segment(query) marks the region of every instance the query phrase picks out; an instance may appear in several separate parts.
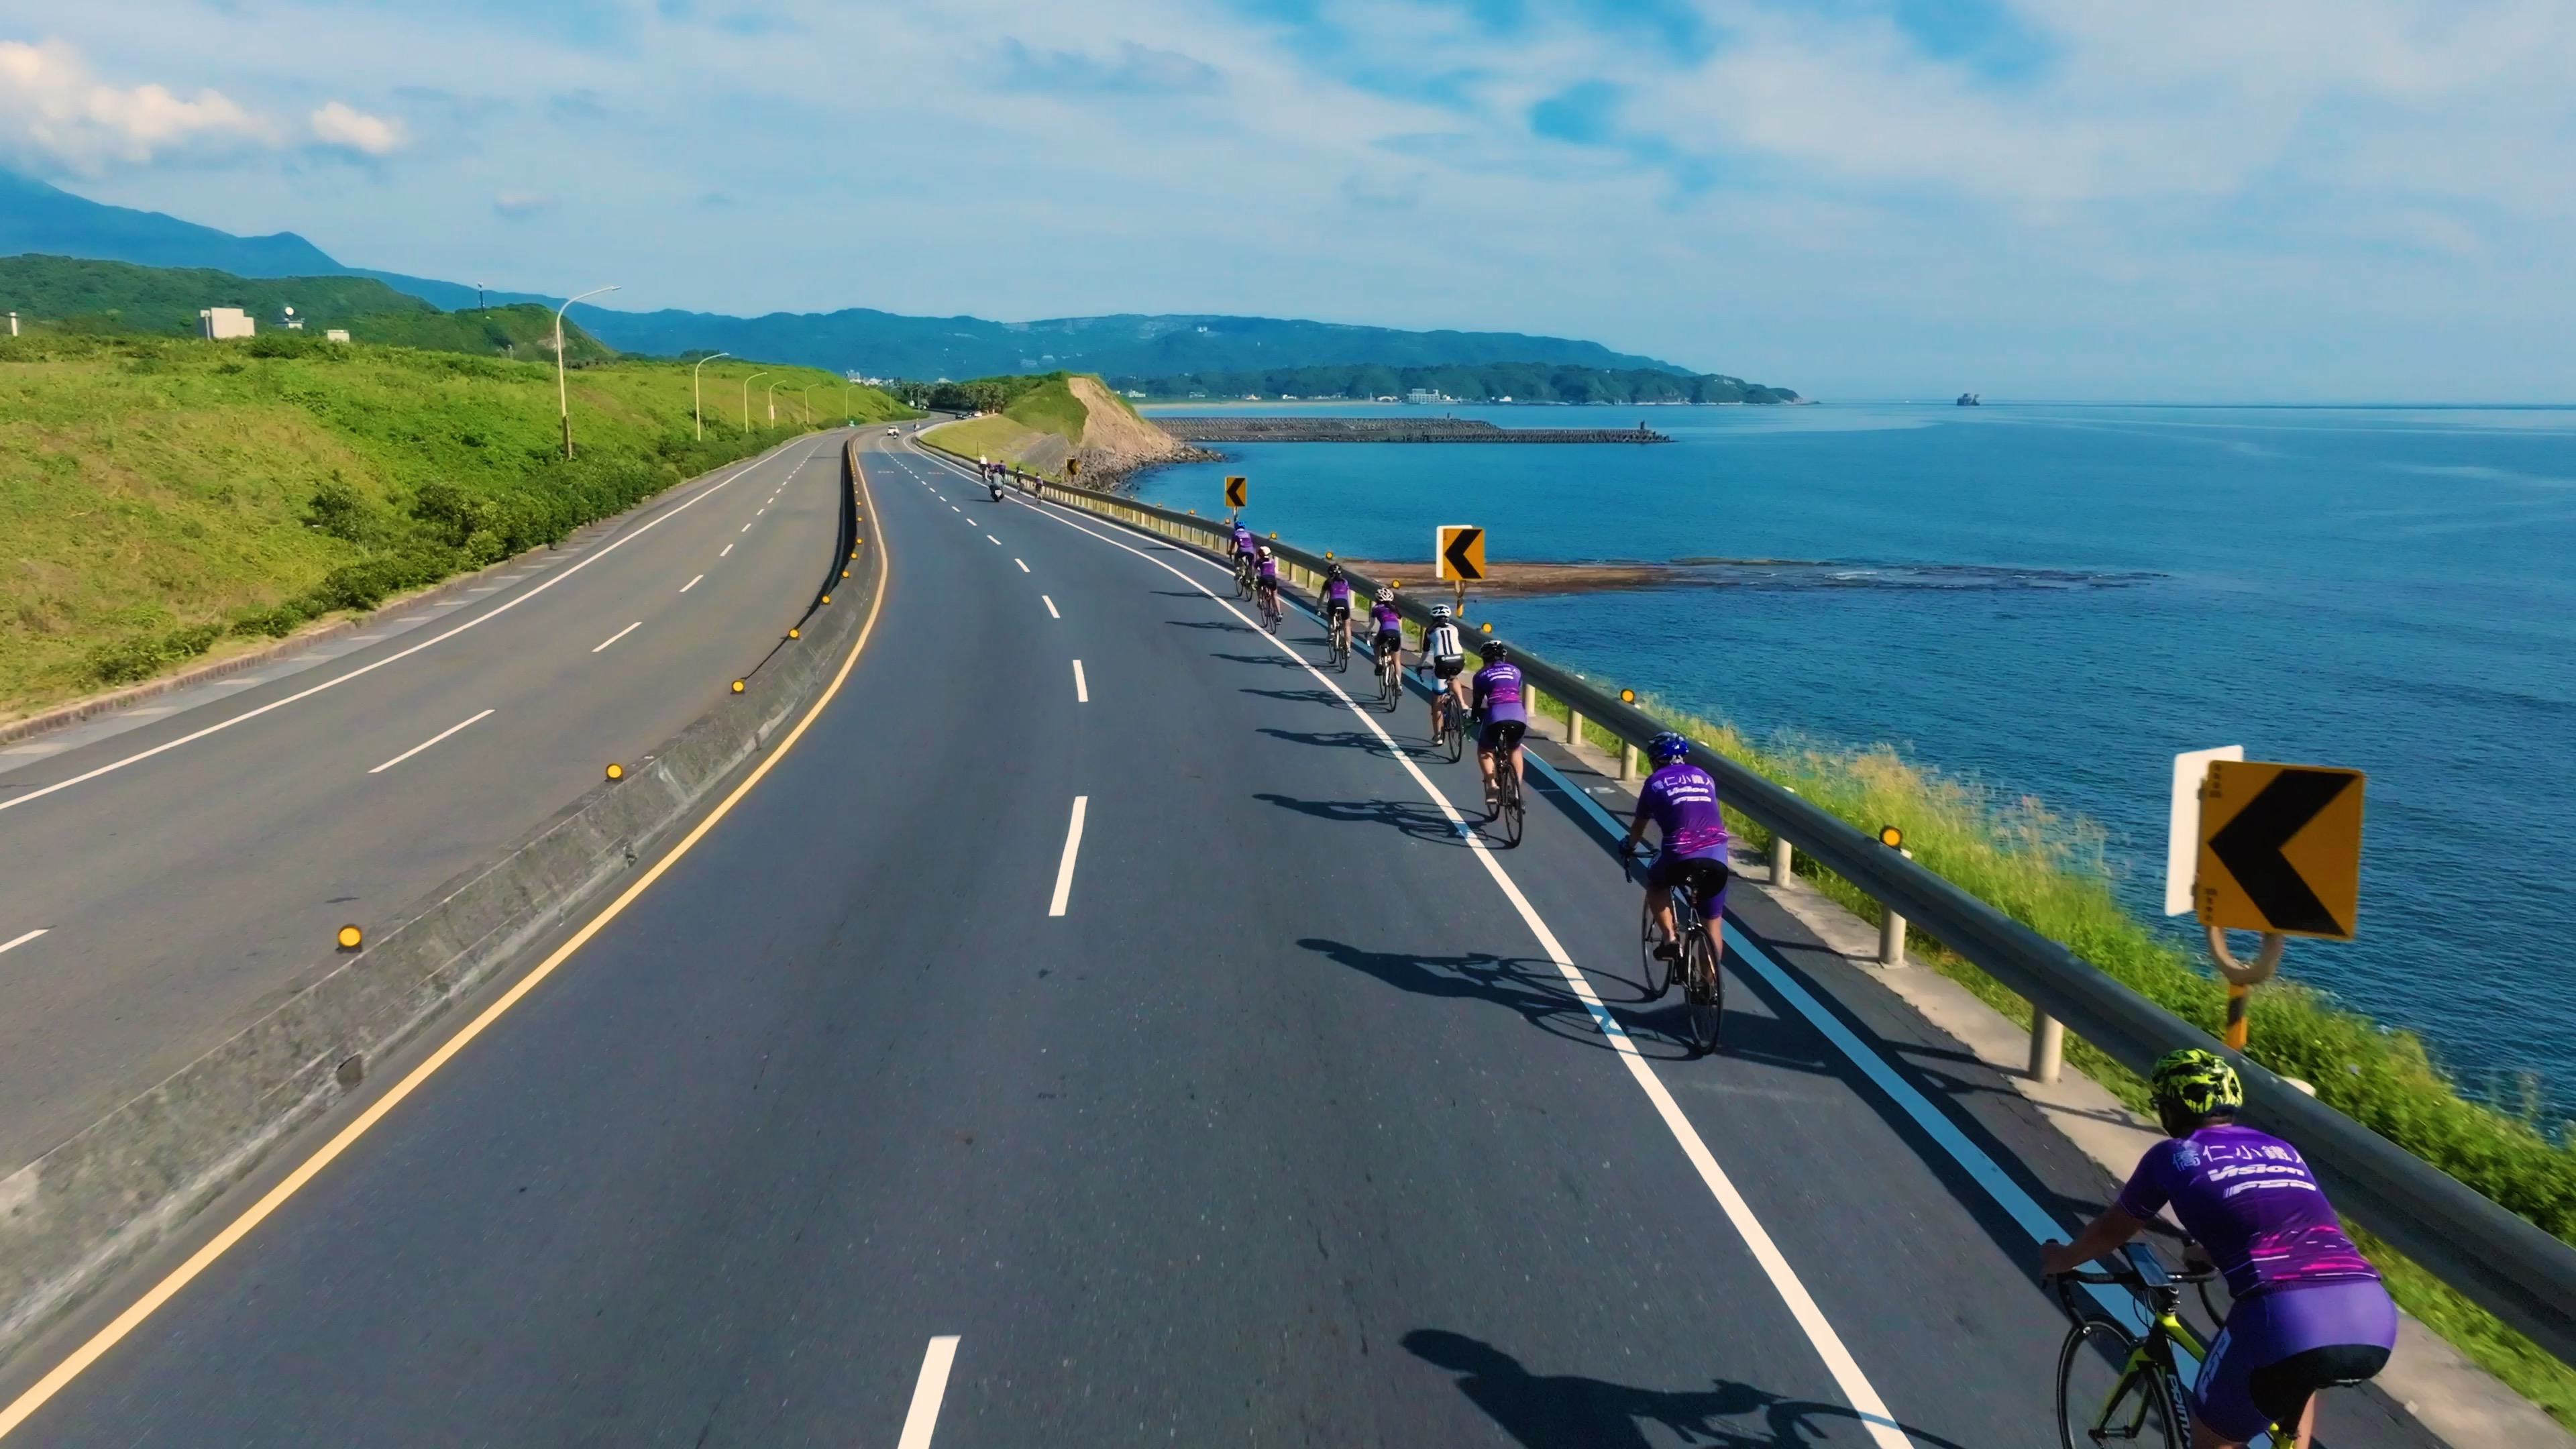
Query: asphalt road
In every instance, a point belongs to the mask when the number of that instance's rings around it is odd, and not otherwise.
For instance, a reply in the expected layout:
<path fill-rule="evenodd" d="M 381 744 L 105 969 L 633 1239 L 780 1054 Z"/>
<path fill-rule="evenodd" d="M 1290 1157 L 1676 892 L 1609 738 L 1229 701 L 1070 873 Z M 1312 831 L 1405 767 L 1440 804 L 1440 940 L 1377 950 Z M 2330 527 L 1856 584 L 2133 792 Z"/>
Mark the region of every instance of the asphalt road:
<path fill-rule="evenodd" d="M 1997 1081 L 1749 895 L 1734 927 L 1769 972 L 1736 959 L 1725 1048 L 1690 1060 L 1636 988 L 1636 902 L 1583 808 L 1544 797 L 1519 850 L 1481 850 L 1439 801 L 1473 801 L 1472 768 L 1422 758 L 1420 704 L 1364 718 L 1311 670 L 1316 630 L 1293 614 L 1281 648 L 1220 599 L 1222 572 L 1156 542 L 982 492 L 922 458 L 868 454 L 890 593 L 845 689 L 762 781 L 626 910 L 39 1408 L 20 1432 L 42 1444 L 1347 1444 L 2035 1446 L 2054 1442 L 2050 1379 L 2063 1321 L 2030 1277 L 2030 1235 L 1999 1202 L 1994 1176 L 2065 1218 L 2099 1202 L 2107 1184 Z M 0 1375 L 2 1405 L 220 1228 L 265 1181 L 211 1213 L 199 1232 Z M 1908 1093 L 1969 1149 L 1964 1158 L 1911 1112 Z M 2332 1444 L 2421 1444 L 2374 1426 Z"/>
<path fill-rule="evenodd" d="M 608 761 L 636 758 L 701 713 L 733 677 L 756 664 L 804 609 L 834 552 L 841 433 L 813 435 L 675 490 L 618 522 L 301 657 L 168 697 L 63 738 L 43 738 L 0 753 L 0 943 L 43 930 L 0 956 L 0 1178 L 216 1045 L 328 967 L 333 930 L 348 920 L 379 930 L 458 873 L 487 860 L 597 782 Z"/>

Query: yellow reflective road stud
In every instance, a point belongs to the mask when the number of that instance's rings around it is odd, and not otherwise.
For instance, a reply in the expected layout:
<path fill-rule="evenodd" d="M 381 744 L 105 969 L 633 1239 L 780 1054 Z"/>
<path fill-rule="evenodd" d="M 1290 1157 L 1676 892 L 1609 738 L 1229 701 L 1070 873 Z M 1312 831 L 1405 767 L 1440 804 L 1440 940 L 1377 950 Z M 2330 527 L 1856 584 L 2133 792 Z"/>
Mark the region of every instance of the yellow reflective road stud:
<path fill-rule="evenodd" d="M 1435 542 L 1435 563 L 1438 578 L 1445 581 L 1475 582 L 1485 578 L 1484 529 L 1469 525 L 1444 525 L 1438 527 Z"/>
<path fill-rule="evenodd" d="M 2198 920 L 2204 925 L 2346 940 L 2355 934 L 2365 775 L 2357 770 L 2267 762 L 2213 761 L 2202 790 L 2199 845 L 2194 894 Z"/>

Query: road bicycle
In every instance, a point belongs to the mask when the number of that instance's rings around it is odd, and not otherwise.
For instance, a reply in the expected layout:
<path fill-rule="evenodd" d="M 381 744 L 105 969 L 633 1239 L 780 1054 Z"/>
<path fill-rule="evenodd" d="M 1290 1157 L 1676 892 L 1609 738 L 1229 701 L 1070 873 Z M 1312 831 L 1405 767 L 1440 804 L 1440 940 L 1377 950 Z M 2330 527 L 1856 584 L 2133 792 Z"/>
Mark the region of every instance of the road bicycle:
<path fill-rule="evenodd" d="M 1649 896 L 1641 903 L 1640 947 L 1649 999 L 1658 999 L 1676 983 L 1683 988 L 1682 1038 L 1693 1055 L 1705 1055 L 1719 1046 L 1723 1020 L 1724 974 L 1706 928 L 1708 900 L 1703 893 L 1705 875 L 1717 869 L 1712 865 L 1710 872 L 1686 871 L 1670 892 L 1678 949 L 1675 959 L 1664 963 L 1655 950 L 1665 942 Z M 1643 885 L 1644 869 L 1653 856 L 1631 853 L 1626 859 L 1630 878 Z M 1659 964 L 1664 967 L 1661 982 L 1657 981 Z"/>
<path fill-rule="evenodd" d="M 1350 622 L 1347 613 L 1334 612 L 1328 608 L 1328 666 L 1340 672 L 1348 672 L 1351 655 Z"/>
<path fill-rule="evenodd" d="M 1276 636 L 1283 614 L 1277 584 L 1265 580 L 1256 590 L 1259 611 L 1264 621 L 1264 627 L 1270 633 Z"/>
<path fill-rule="evenodd" d="M 1435 699 L 1436 716 L 1434 732 L 1434 744 L 1445 753 L 1448 760 L 1453 763 L 1460 761 L 1464 753 L 1464 708 L 1458 702 L 1447 681 L 1435 679 L 1433 687 L 1439 691 Z"/>
<path fill-rule="evenodd" d="M 1379 646 L 1376 650 L 1375 661 L 1380 701 L 1386 703 L 1390 713 L 1400 705 L 1403 693 L 1402 678 L 1401 649 Z"/>
<path fill-rule="evenodd" d="M 2197 1361 L 2208 1358 L 2208 1343 L 2179 1315 L 2183 1284 L 2197 1285 L 2202 1306 L 2214 1323 L 2225 1320 L 2209 1299 L 2209 1283 L 2219 1276 L 2214 1266 L 2170 1272 L 2147 1246 L 2135 1242 L 2122 1248 L 2108 1271 L 2074 1270 L 2051 1278 L 2051 1286 L 2074 1321 L 2061 1347 L 2057 1371 L 2057 1420 L 2062 1449 L 2100 1449 L 2117 1444 L 2181 1449 L 2189 1443 L 2188 1398 L 2174 1352 L 2177 1345 Z M 2149 1327 L 2142 1339 L 2117 1322 L 2077 1284 L 2111 1285 L 2126 1289 Z M 2290 1442 L 2283 1428 L 2274 1423 L 2256 1443 L 2283 1445 Z"/>
<path fill-rule="evenodd" d="M 1237 554 L 1233 562 L 1233 570 L 1238 598 L 1250 598 L 1255 594 L 1255 566 L 1249 556 Z"/>
<path fill-rule="evenodd" d="M 1501 826 L 1507 847 L 1515 847 L 1522 841 L 1525 823 L 1523 787 L 1520 771 L 1514 768 L 1514 756 L 1521 739 L 1521 731 L 1505 729 L 1499 731 L 1495 742 L 1494 767 L 1495 820 Z"/>

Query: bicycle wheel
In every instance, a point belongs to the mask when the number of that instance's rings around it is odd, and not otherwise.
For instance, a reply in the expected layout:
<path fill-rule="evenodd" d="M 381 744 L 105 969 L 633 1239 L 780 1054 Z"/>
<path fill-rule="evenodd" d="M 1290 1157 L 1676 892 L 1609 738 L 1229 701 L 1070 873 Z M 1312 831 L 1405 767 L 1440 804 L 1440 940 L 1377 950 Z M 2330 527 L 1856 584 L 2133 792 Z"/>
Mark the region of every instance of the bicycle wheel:
<path fill-rule="evenodd" d="M 1650 898 L 1641 898 L 1640 953 L 1644 1000 L 1658 1000 L 1668 991 L 1677 970 L 1677 965 L 1669 965 L 1654 955 L 1660 936 Z"/>
<path fill-rule="evenodd" d="M 1523 838 L 1525 816 L 1521 783 L 1508 758 L 1497 761 L 1497 780 L 1498 811 L 1507 847 L 1516 847 Z"/>
<path fill-rule="evenodd" d="M 1695 923 L 1684 927 L 1681 963 L 1685 994 L 1684 1017 L 1685 1037 L 1693 1055 L 1704 1055 L 1718 1048 L 1722 1025 L 1722 981 L 1717 962 L 1711 956 L 1706 935 Z M 1677 912 L 1677 927 L 1682 921 Z"/>
<path fill-rule="evenodd" d="M 1460 762 L 1464 753 L 1464 725 L 1461 711 L 1453 699 L 1444 710 L 1443 742 L 1447 758 L 1453 763 Z"/>
<path fill-rule="evenodd" d="M 2062 1449 L 2105 1449 L 2109 1446 L 2160 1446 L 2164 1449 L 2183 1449 L 2188 1436 L 2175 1405 L 2173 1387 L 2158 1367 L 2136 1356 L 2137 1341 L 2121 1327 L 2099 1318 L 2087 1318 L 2072 1326 L 2061 1348 L 2058 1367 L 2057 1419 Z"/>

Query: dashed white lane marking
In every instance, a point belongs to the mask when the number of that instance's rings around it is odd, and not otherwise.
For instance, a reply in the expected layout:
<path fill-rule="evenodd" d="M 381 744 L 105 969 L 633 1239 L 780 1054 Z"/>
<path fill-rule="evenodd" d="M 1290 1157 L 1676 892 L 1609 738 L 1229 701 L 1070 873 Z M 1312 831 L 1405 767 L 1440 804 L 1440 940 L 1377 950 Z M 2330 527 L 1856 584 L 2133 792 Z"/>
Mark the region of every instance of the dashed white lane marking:
<path fill-rule="evenodd" d="M 400 661 L 501 616 L 551 589 L 637 538 L 711 497 L 757 466 L 774 458 L 772 454 L 753 460 L 665 512 L 638 525 L 539 584 L 424 641 L 299 691 L 164 743 L 108 763 L 62 781 L 0 801 L 0 811 L 9 810 L 172 750 L 300 701 Z"/>
<path fill-rule="evenodd" d="M 1077 693 L 1077 702 L 1088 703 L 1087 682 L 1082 661 L 1076 658 L 1072 664 Z"/>
<path fill-rule="evenodd" d="M 591 652 L 595 654 L 603 651 L 608 647 L 640 627 L 641 621 L 635 621 L 594 647 Z"/>
<path fill-rule="evenodd" d="M 952 505 L 952 511 L 956 512 L 960 512 L 962 517 L 962 509 L 955 505 Z"/>
<path fill-rule="evenodd" d="M 956 1335 L 931 1337 L 905 1421 L 898 1440 L 897 1449 L 929 1449 L 959 1341 Z"/>
<path fill-rule="evenodd" d="M 1031 572 L 1024 561 L 1014 557 L 1014 562 L 1024 574 Z"/>
<path fill-rule="evenodd" d="M 702 580 L 705 575 L 701 573 L 690 580 L 679 592 L 686 593 Z"/>
<path fill-rule="evenodd" d="M 38 928 L 26 932 L 4 943 L 0 943 L 0 953 L 7 952 L 47 934 L 51 928 Z"/>
<path fill-rule="evenodd" d="M 729 542 L 720 552 L 719 557 L 721 558 L 729 554 L 735 545 Z"/>
<path fill-rule="evenodd" d="M 1061 615 L 1052 601 L 1051 597 L 1042 594 L 1042 601 L 1048 609 L 1051 617 L 1060 619 Z"/>
<path fill-rule="evenodd" d="M 1051 918 L 1065 915 L 1087 812 L 1087 796 L 1076 796 L 1073 803 L 1068 833 L 1060 861 L 1049 912 Z"/>
<path fill-rule="evenodd" d="M 988 533 L 986 536 L 988 540 L 997 546 L 1000 546 L 1000 541 Z"/>
<path fill-rule="evenodd" d="M 415 756 L 495 712 L 488 708 L 479 713 L 433 736 L 427 740 L 371 769 L 367 773 L 371 774 L 381 773 Z"/>
<path fill-rule="evenodd" d="M 1553 933 L 1476 832 L 1418 765 L 1335 681 L 1198 580 L 1165 561 L 1089 527 L 1050 507 L 1044 516 L 1142 558 L 1179 577 L 1302 668 L 1372 733 L 1443 815 L 1516 910 L 1654 1108 L 1815 1349 L 1879 1449 L 1912 1449 L 1911 1443 L 1776 1244 L 1691 1123 Z"/>
<path fill-rule="evenodd" d="M 753 523 L 748 522 L 738 531 L 746 534 Z"/>

